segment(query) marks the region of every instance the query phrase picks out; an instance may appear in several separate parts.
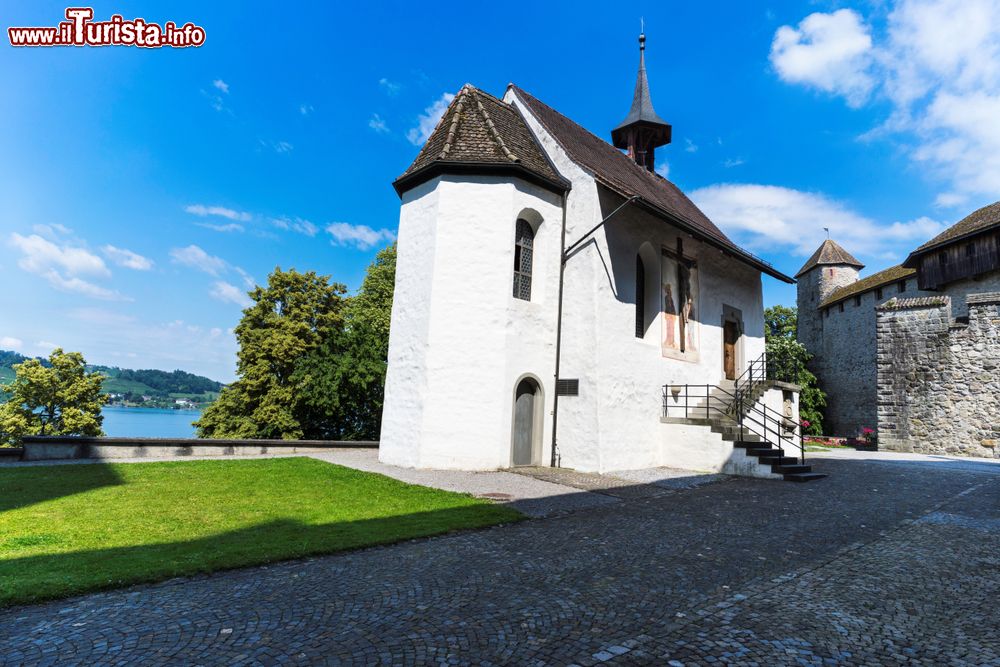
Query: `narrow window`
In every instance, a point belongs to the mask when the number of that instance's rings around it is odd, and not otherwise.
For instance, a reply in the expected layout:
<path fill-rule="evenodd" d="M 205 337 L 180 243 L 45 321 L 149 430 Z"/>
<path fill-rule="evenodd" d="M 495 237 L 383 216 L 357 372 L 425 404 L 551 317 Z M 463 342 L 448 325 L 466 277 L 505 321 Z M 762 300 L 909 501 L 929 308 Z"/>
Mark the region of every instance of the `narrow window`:
<path fill-rule="evenodd" d="M 644 310 L 645 300 L 645 270 L 643 261 L 641 256 L 637 255 L 636 260 L 635 304 L 635 337 L 640 339 L 644 337 L 645 329 Z"/>
<path fill-rule="evenodd" d="M 899 294 L 900 293 L 902 293 L 906 291 L 906 280 L 903 280 L 898 282 L 897 286 Z"/>
<path fill-rule="evenodd" d="M 976 248 L 975 243 L 970 243 L 966 245 L 966 257 L 973 257 L 976 253 Z"/>
<path fill-rule="evenodd" d="M 881 300 L 883 297 L 883 289 L 881 288 L 877 288 L 876 291 L 876 300 Z"/>
<path fill-rule="evenodd" d="M 830 314 L 830 310 L 831 309 L 827 308 L 825 309 L 824 310 L 824 316 L 828 318 Z"/>
<path fill-rule="evenodd" d="M 839 305 L 839 312 L 844 312 L 844 302 L 840 302 Z"/>
<path fill-rule="evenodd" d="M 861 305 L 861 297 L 862 296 L 859 295 L 855 296 L 854 301 L 855 307 L 860 307 Z"/>
<path fill-rule="evenodd" d="M 516 225 L 516 237 L 514 261 L 513 288 L 513 296 L 519 299 L 531 301 L 531 281 L 533 258 L 533 247 L 534 231 L 531 224 L 520 218 Z"/>

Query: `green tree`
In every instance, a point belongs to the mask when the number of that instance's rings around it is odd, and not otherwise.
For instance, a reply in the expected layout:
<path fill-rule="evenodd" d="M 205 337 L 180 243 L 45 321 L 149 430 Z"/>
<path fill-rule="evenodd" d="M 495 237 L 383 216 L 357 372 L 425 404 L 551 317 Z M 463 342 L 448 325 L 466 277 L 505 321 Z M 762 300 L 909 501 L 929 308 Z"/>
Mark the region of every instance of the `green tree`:
<path fill-rule="evenodd" d="M 13 366 L 15 377 L 13 381 L 2 388 L 11 398 L 0 407 L 0 444 L 16 446 L 25 435 L 64 435 L 103 436 L 101 408 L 103 400 L 100 394 L 104 376 L 96 372 L 87 373 L 83 355 L 78 352 L 65 353 L 57 347 L 51 354 L 47 362 L 39 359 L 29 359 Z"/>
<path fill-rule="evenodd" d="M 377 439 L 380 433 L 388 346 L 388 339 L 395 279 L 396 248 L 395 243 L 379 252 L 367 272 L 360 290 L 347 304 L 345 327 L 341 335 L 331 337 L 303 359 L 297 370 L 296 384 L 302 387 L 302 399 L 309 413 L 307 420 L 307 437 L 330 439 Z"/>
<path fill-rule="evenodd" d="M 279 267 L 269 276 L 267 287 L 256 286 L 249 294 L 254 303 L 243 311 L 243 316 L 235 331 L 239 347 L 237 362 L 237 380 L 222 391 L 218 400 L 208 407 L 195 424 L 202 438 L 267 438 L 296 439 L 304 437 L 306 428 L 301 418 L 308 412 L 301 398 L 302 387 L 295 380 L 296 367 L 304 357 L 328 340 L 343 335 L 345 285 L 330 282 L 330 278 L 311 272 L 284 271 Z"/>
<path fill-rule="evenodd" d="M 818 435 L 823 434 L 822 419 L 822 410 L 826 405 L 826 397 L 819 385 L 818 379 L 807 367 L 807 363 L 812 357 L 797 339 L 797 309 L 779 305 L 765 309 L 765 345 L 769 368 L 775 368 L 801 386 L 799 409 L 801 421 L 808 424 L 804 430 L 807 434 Z"/>

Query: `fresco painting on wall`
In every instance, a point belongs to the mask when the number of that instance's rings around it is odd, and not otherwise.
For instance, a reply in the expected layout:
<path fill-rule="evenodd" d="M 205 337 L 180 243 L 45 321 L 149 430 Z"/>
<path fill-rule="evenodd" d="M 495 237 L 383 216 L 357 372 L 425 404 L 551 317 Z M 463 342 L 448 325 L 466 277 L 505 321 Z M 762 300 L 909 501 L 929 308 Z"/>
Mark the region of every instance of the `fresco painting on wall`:
<path fill-rule="evenodd" d="M 699 342 L 699 325 L 697 317 L 699 304 L 698 295 L 698 275 L 697 266 L 692 262 L 664 252 L 662 258 L 662 350 L 663 356 L 697 362 Z"/>

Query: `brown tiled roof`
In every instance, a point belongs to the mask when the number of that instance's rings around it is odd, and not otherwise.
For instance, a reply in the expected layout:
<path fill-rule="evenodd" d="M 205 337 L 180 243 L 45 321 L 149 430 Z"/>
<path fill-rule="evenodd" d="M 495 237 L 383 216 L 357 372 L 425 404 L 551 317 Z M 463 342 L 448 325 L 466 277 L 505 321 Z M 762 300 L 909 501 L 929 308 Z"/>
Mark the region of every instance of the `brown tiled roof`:
<path fill-rule="evenodd" d="M 928 251 L 965 237 L 996 227 L 1000 228 L 1000 202 L 996 202 L 977 210 L 947 229 L 916 249 L 907 259 L 904 265 L 911 265 L 915 257 Z"/>
<path fill-rule="evenodd" d="M 823 308 L 837 303 L 853 296 L 859 295 L 870 290 L 914 276 L 917 272 L 912 269 L 906 268 L 901 265 L 897 265 L 871 275 L 854 283 L 839 288 L 830 294 L 818 307 Z"/>
<path fill-rule="evenodd" d="M 540 147 L 518 111 L 511 106 L 467 83 L 454 98 L 437 126 L 407 170 L 394 182 L 394 186 L 400 193 L 444 171 L 458 171 L 488 173 L 499 171 L 512 171 L 561 192 L 568 189 L 568 182 L 558 174 Z"/>
<path fill-rule="evenodd" d="M 796 274 L 796 278 L 813 268 L 819 265 L 848 265 L 858 267 L 859 269 L 865 266 L 861 263 L 842 247 L 834 241 L 827 238 L 819 247 Z"/>
<path fill-rule="evenodd" d="M 553 109 L 522 89 L 512 84 L 512 89 L 573 161 L 592 174 L 599 183 L 624 197 L 636 196 L 655 212 L 698 237 L 726 250 L 765 273 L 789 283 L 795 281 L 776 270 L 769 264 L 738 247 L 676 186 L 668 180 L 641 167 L 613 146 Z"/>

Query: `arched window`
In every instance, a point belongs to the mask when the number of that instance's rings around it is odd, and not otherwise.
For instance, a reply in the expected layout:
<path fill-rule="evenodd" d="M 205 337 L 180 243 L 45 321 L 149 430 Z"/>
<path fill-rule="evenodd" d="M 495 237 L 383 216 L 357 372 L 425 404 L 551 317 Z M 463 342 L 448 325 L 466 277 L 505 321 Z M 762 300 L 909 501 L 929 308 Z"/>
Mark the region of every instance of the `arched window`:
<path fill-rule="evenodd" d="M 533 248 L 534 230 L 531 224 L 522 219 L 518 219 L 516 226 L 513 285 L 513 297 L 527 301 L 531 301 L 531 282 L 533 259 Z"/>
<path fill-rule="evenodd" d="M 635 301 L 635 338 L 644 338 L 645 330 L 645 319 L 644 315 L 645 303 L 645 269 L 643 261 L 640 255 L 636 255 Z"/>

